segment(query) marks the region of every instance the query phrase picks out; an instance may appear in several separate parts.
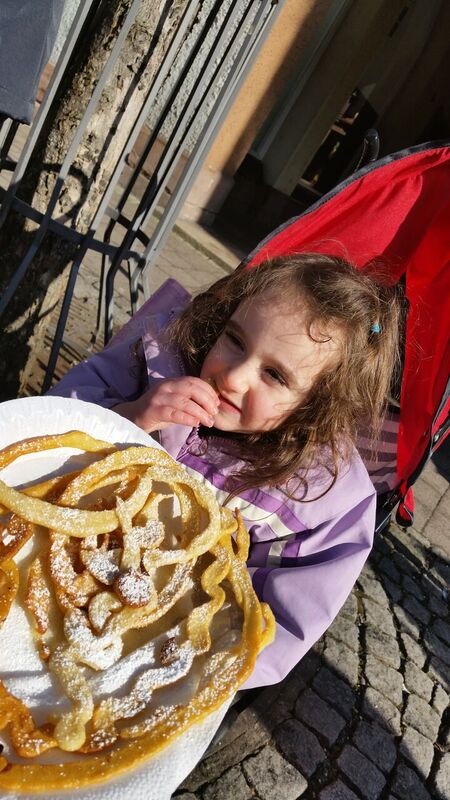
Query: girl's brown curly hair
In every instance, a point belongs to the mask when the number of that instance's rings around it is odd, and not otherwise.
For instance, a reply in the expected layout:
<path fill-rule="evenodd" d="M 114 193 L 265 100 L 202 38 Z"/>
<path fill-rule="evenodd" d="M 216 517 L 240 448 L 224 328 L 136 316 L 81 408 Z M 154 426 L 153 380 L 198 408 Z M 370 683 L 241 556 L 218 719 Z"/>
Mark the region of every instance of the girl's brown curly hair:
<path fill-rule="evenodd" d="M 306 400 L 275 429 L 265 432 L 233 435 L 233 451 L 246 465 L 233 477 L 232 495 L 247 488 L 262 486 L 283 486 L 291 494 L 307 496 L 307 474 L 309 469 L 323 465 L 330 473 L 330 488 L 336 479 L 340 462 L 348 456 L 358 429 L 362 424 L 371 426 L 375 434 L 380 427 L 390 388 L 400 371 L 399 334 L 402 327 L 402 304 L 400 288 L 389 286 L 376 265 L 359 270 L 341 258 L 319 254 L 303 253 L 269 260 L 254 267 L 242 266 L 197 296 L 170 328 L 169 338 L 180 350 L 189 374 L 199 375 L 205 358 L 239 304 L 267 290 L 275 290 L 281 297 L 301 297 L 309 310 L 309 331 L 313 325 L 328 330 L 331 324 L 338 328 L 342 342 L 340 358 L 322 371 L 315 381 Z"/>

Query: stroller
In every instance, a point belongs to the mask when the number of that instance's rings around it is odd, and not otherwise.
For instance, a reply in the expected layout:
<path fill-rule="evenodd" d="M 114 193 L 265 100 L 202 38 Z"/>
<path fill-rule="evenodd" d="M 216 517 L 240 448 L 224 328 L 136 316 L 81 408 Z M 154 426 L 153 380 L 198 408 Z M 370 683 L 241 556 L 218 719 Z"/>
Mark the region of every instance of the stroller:
<path fill-rule="evenodd" d="M 449 339 L 450 301 L 450 142 L 439 141 L 416 146 L 374 162 L 350 176 L 301 215 L 289 221 L 260 243 L 245 261 L 246 266 L 254 266 L 263 260 L 283 254 L 306 251 L 322 252 L 345 257 L 359 267 L 377 259 L 388 268 L 393 282 L 403 281 L 408 304 L 403 372 L 399 408 L 391 407 L 387 413 L 376 463 L 365 463 L 378 493 L 376 532 L 388 525 L 391 513 L 398 503 L 397 522 L 406 528 L 413 522 L 413 497 L 411 488 L 428 459 L 444 440 L 450 429 L 450 350 Z"/>
<path fill-rule="evenodd" d="M 358 445 L 378 495 L 376 533 L 388 525 L 393 509 L 397 506 L 397 521 L 405 528 L 413 523 L 413 497 L 412 486 L 429 458 L 442 443 L 450 430 L 450 346 L 448 332 L 450 310 L 450 142 L 431 142 L 402 151 L 372 163 L 352 175 L 298 217 L 290 220 L 262 241 L 238 268 L 255 266 L 265 259 L 296 252 L 322 252 L 345 257 L 359 267 L 376 259 L 389 268 L 393 283 L 403 280 L 408 304 L 403 372 L 399 407 L 390 407 L 387 412 L 375 464 L 364 439 Z M 111 341 L 117 341 L 148 313 L 157 313 L 164 304 L 165 282 Z M 186 302 L 186 291 L 170 279 L 173 291 L 180 292 L 180 303 Z"/>

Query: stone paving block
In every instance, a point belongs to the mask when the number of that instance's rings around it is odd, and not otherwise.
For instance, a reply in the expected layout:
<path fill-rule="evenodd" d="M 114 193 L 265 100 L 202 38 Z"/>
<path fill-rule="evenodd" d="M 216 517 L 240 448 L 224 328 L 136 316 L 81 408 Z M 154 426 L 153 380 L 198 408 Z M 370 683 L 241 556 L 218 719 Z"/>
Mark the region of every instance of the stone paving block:
<path fill-rule="evenodd" d="M 269 716 L 272 709 L 272 705 L 276 705 L 276 703 L 271 704 L 268 702 L 265 710 L 270 713 L 262 714 L 251 706 L 251 705 L 240 712 L 239 716 L 233 725 L 233 737 L 245 737 L 248 748 L 252 748 L 248 752 L 256 749 L 264 744 L 269 740 L 270 736 Z"/>
<path fill-rule="evenodd" d="M 449 696 L 447 692 L 438 684 L 435 688 L 435 693 L 432 702 L 432 707 L 436 710 L 438 714 L 442 715 L 446 709 L 449 704 Z"/>
<path fill-rule="evenodd" d="M 432 486 L 442 496 L 448 488 L 448 481 L 439 471 L 437 467 L 432 460 L 429 460 L 426 465 L 420 476 L 420 480 L 427 484 Z"/>
<path fill-rule="evenodd" d="M 426 537 L 421 533 L 416 531 L 413 527 L 406 530 L 399 527 L 396 523 L 392 523 L 388 533 L 390 540 L 394 549 L 401 552 L 407 556 L 413 564 L 424 566 L 428 562 L 430 544 Z"/>
<path fill-rule="evenodd" d="M 370 555 L 370 561 L 373 567 L 376 569 L 378 564 L 381 559 L 385 557 L 384 554 L 374 547 L 373 547 L 371 552 Z"/>
<path fill-rule="evenodd" d="M 428 607 L 432 613 L 440 617 L 444 618 L 448 618 L 450 611 L 449 603 L 442 598 L 432 595 L 429 599 Z"/>
<path fill-rule="evenodd" d="M 423 625 L 427 625 L 431 619 L 431 615 L 427 608 L 411 594 L 406 594 L 403 599 L 402 604 L 403 608 L 416 619 L 420 621 Z"/>
<path fill-rule="evenodd" d="M 432 679 L 442 686 L 445 691 L 450 691 L 450 667 L 432 655 L 428 668 L 428 673 Z"/>
<path fill-rule="evenodd" d="M 315 654 L 320 657 L 323 655 L 323 651 L 325 646 L 325 635 L 323 635 L 320 639 L 313 644 L 311 649 L 310 652 Z"/>
<path fill-rule="evenodd" d="M 428 514 L 429 517 L 438 504 L 442 496 L 441 492 L 434 487 L 419 478 L 416 482 L 414 488 L 414 493 L 416 508 L 423 507 Z"/>
<path fill-rule="evenodd" d="M 408 576 L 404 576 L 402 580 L 402 585 L 405 591 L 414 596 L 418 601 L 423 602 L 426 600 L 426 597 L 422 586 L 416 578 L 412 578 Z"/>
<path fill-rule="evenodd" d="M 427 702 L 430 702 L 434 686 L 433 681 L 421 670 L 414 664 L 411 662 L 406 662 L 405 667 L 405 684 L 409 692 L 415 693 L 421 697 Z"/>
<path fill-rule="evenodd" d="M 314 692 L 308 688 L 299 698 L 295 707 L 295 713 L 296 717 L 314 729 L 319 735 L 323 736 L 329 745 L 335 744 L 334 743 L 345 726 L 345 720 Z"/>
<path fill-rule="evenodd" d="M 395 669 L 399 669 L 400 665 L 400 652 L 398 643 L 396 638 L 388 635 L 377 629 L 368 628 L 366 631 L 366 646 L 367 652 L 376 656 Z"/>
<path fill-rule="evenodd" d="M 346 601 L 340 610 L 339 614 L 347 617 L 353 621 L 355 621 L 357 617 L 358 611 L 358 606 L 357 599 L 354 593 L 355 592 L 351 592 Z"/>
<path fill-rule="evenodd" d="M 446 491 L 442 494 L 441 499 L 439 503 L 438 508 L 440 512 L 447 516 L 447 521 L 450 517 L 450 488 L 448 483 Z"/>
<path fill-rule="evenodd" d="M 198 250 L 185 242 L 181 242 L 181 246 L 177 247 L 166 248 L 159 257 L 159 270 L 162 278 L 169 277 L 175 278 L 191 292 L 196 292 L 206 287 L 226 274 L 227 270 L 210 259 L 205 257 L 199 257 Z M 154 280 L 150 288 L 153 292 L 156 287 Z"/>
<path fill-rule="evenodd" d="M 319 800 L 360 800 L 341 780 L 338 780 L 324 789 L 319 795 Z"/>
<path fill-rule="evenodd" d="M 389 598 L 394 602 L 398 602 L 402 598 L 403 594 L 402 588 L 387 577 L 388 576 L 383 575 L 382 579 L 382 583 L 385 590 Z"/>
<path fill-rule="evenodd" d="M 450 753 L 443 754 L 443 756 L 439 765 L 437 774 L 435 780 L 436 797 L 440 800 L 449 800 L 450 794 Z"/>
<path fill-rule="evenodd" d="M 381 582 L 372 580 L 363 575 L 358 580 L 358 584 L 361 588 L 362 591 L 365 596 L 379 603 L 385 608 L 388 604 L 388 598 Z"/>
<path fill-rule="evenodd" d="M 227 771 L 217 780 L 205 788 L 203 796 L 204 800 L 236 800 L 237 797 L 240 800 L 248 800 L 253 797 L 253 793 L 244 776 L 241 766 L 235 766 Z"/>
<path fill-rule="evenodd" d="M 278 684 L 271 685 L 259 692 L 246 709 L 239 714 L 237 722 L 233 724 L 232 731 L 235 730 L 237 725 L 242 721 L 242 731 L 244 732 L 252 724 L 252 715 L 256 720 L 257 726 L 261 726 L 270 734 L 274 727 L 283 721 L 292 716 L 291 710 L 300 689 L 296 693 L 294 687 L 291 688 L 291 675 L 284 681 Z M 292 678 L 292 681 L 295 685 L 295 673 Z M 291 690 L 293 699 L 291 697 Z"/>
<path fill-rule="evenodd" d="M 440 724 L 440 717 L 432 707 L 421 698 L 413 694 L 408 696 L 404 718 L 404 723 L 411 726 L 421 733 L 433 743 L 436 741 L 437 736 Z"/>
<path fill-rule="evenodd" d="M 276 729 L 274 733 L 274 741 L 284 757 L 297 769 L 304 775 L 308 777 L 314 773 L 317 768 L 327 757 L 327 755 L 314 734 L 308 729 L 297 719 L 292 719 L 285 722 Z"/>
<path fill-rule="evenodd" d="M 433 622 L 432 627 L 433 632 L 437 634 L 437 636 L 443 640 L 447 645 L 450 645 L 450 625 L 442 619 L 438 619 Z"/>
<path fill-rule="evenodd" d="M 242 766 L 245 776 L 261 800 L 277 800 L 281 797 L 285 800 L 296 800 L 307 787 L 307 782 L 303 776 L 272 747 L 266 746 L 256 755 L 249 758 Z M 240 799 L 240 795 L 235 793 L 233 800 Z"/>
<path fill-rule="evenodd" d="M 295 669 L 299 671 L 305 682 L 309 683 L 316 673 L 320 668 L 322 664 L 322 660 L 321 656 L 311 649 L 300 661 Z"/>
<path fill-rule="evenodd" d="M 421 582 L 426 592 L 429 596 L 434 596 L 448 602 L 450 598 L 446 594 L 446 587 L 444 582 L 440 576 L 436 574 L 432 574 L 428 569 L 421 577 Z"/>
<path fill-rule="evenodd" d="M 421 778 L 411 768 L 401 762 L 398 766 L 392 788 L 396 795 L 402 800 L 433 800 L 425 787 Z"/>
<path fill-rule="evenodd" d="M 388 698 L 397 706 L 401 706 L 403 698 L 403 679 L 400 673 L 385 664 L 373 655 L 368 654 L 366 658 L 365 670 L 365 675 L 370 685 Z"/>
<path fill-rule="evenodd" d="M 338 764 L 340 768 L 349 779 L 363 794 L 365 800 L 378 800 L 386 782 L 385 778 L 378 768 L 356 749 L 351 745 L 347 745 L 338 759 Z"/>
<path fill-rule="evenodd" d="M 358 725 L 353 736 L 353 742 L 359 751 L 363 753 L 383 771 L 388 774 L 391 770 L 395 762 L 397 753 L 397 749 L 394 737 L 376 724 L 361 720 Z"/>
<path fill-rule="evenodd" d="M 255 731 L 254 747 L 258 748 L 270 738 L 270 733 L 266 725 L 266 720 L 261 716 L 250 706 L 241 711 L 238 710 L 234 704 L 228 713 L 234 717 L 230 731 L 221 738 L 221 743 L 225 742 L 229 743 L 236 739 L 243 736 L 248 738 L 248 732 L 254 729 Z M 268 701 L 266 708 L 270 707 L 270 701 Z M 266 694 L 263 690 L 262 694 Z"/>
<path fill-rule="evenodd" d="M 348 647 L 343 643 L 338 641 L 331 636 L 326 638 L 326 647 L 324 657 L 327 664 L 331 667 L 352 687 L 356 686 L 358 680 L 359 670 L 359 658 L 358 653 Z"/>
<path fill-rule="evenodd" d="M 420 503 L 415 503 L 414 518 L 414 530 L 418 532 L 422 533 L 427 530 L 428 526 L 427 524 L 432 514 L 433 509 Z"/>
<path fill-rule="evenodd" d="M 448 540 L 448 533 L 446 534 L 441 534 L 440 540 L 435 536 L 433 543 L 433 555 L 439 558 L 443 561 L 447 560 L 450 556 L 450 544 Z"/>
<path fill-rule="evenodd" d="M 388 557 L 391 555 L 393 549 L 393 545 L 390 539 L 383 533 L 376 535 L 374 542 L 374 549 L 379 553 Z"/>
<path fill-rule="evenodd" d="M 430 574 L 444 589 L 448 591 L 450 586 L 450 567 L 448 562 L 448 558 L 442 559 L 438 557 L 435 557 L 433 564 L 430 570 Z M 448 525 L 447 527 L 447 534 L 448 532 Z M 450 511 L 449 514 L 450 517 Z"/>
<path fill-rule="evenodd" d="M 378 567 L 378 565 L 375 569 L 374 563 L 372 552 L 369 557 L 364 566 L 361 574 L 367 577 L 372 580 L 379 580 L 380 578 Z"/>
<path fill-rule="evenodd" d="M 425 663 L 426 657 L 426 653 L 420 644 L 412 637 L 408 633 L 402 632 L 401 635 L 401 639 L 405 648 L 407 658 L 412 661 L 421 669 Z"/>
<path fill-rule="evenodd" d="M 400 583 L 400 573 L 393 562 L 391 558 L 384 557 L 379 563 L 378 567 L 380 571 L 384 573 L 389 578 L 396 583 Z"/>
<path fill-rule="evenodd" d="M 359 631 L 356 622 L 350 620 L 345 617 L 338 616 L 329 628 L 327 633 L 331 635 L 338 640 L 344 642 L 347 646 L 356 651 L 358 650 L 359 642 Z"/>
<path fill-rule="evenodd" d="M 293 710 L 297 699 L 301 691 L 302 691 L 308 686 L 299 675 L 295 674 L 286 679 L 282 684 L 282 688 L 277 703 L 272 706 L 267 712 L 268 719 L 272 720 L 272 715 L 274 718 L 274 725 L 271 725 L 271 731 L 274 727 L 293 717 Z"/>
<path fill-rule="evenodd" d="M 259 696 L 256 702 L 258 714 L 264 719 L 271 730 L 277 725 L 287 719 L 292 717 L 295 703 L 301 691 L 308 687 L 318 669 L 320 669 L 322 661 L 320 655 L 311 649 L 289 674 L 287 678 L 280 684 L 280 689 L 277 701 L 271 704 L 268 709 L 263 696 Z"/>
<path fill-rule="evenodd" d="M 434 634 L 430 629 L 427 629 L 424 636 L 424 641 L 429 650 L 430 654 L 435 656 L 449 666 L 450 666 L 450 647 L 444 643 L 442 639 Z"/>
<path fill-rule="evenodd" d="M 348 685 L 327 668 L 323 667 L 316 675 L 313 682 L 313 687 L 323 699 L 329 702 L 347 720 L 351 719 L 352 713 L 352 709 L 356 699 L 356 695 Z"/>
<path fill-rule="evenodd" d="M 415 617 L 411 612 L 407 612 L 403 607 L 404 599 L 399 603 L 393 604 L 393 611 L 400 627 L 401 631 L 405 631 L 417 639 L 420 639 L 423 631 L 423 624 L 415 618 Z"/>
<path fill-rule="evenodd" d="M 398 736 L 401 732 L 400 721 L 400 712 L 391 701 L 375 689 L 370 687 L 366 690 L 363 702 L 363 713 L 390 732 Z"/>
<path fill-rule="evenodd" d="M 428 777 L 434 756 L 434 747 L 432 743 L 420 733 L 411 727 L 407 727 L 403 735 L 400 745 L 400 750 L 404 757 L 419 773 L 425 779 Z"/>
<path fill-rule="evenodd" d="M 182 787 L 189 791 L 196 791 L 200 787 L 217 779 L 223 772 L 239 763 L 242 759 L 258 750 L 270 740 L 270 733 L 265 723 L 251 708 L 246 708 L 236 719 L 221 741 L 220 746 L 205 755 L 183 783 Z"/>
<path fill-rule="evenodd" d="M 418 573 L 418 565 L 413 561 L 409 552 L 406 554 L 403 552 L 393 551 L 392 558 L 396 566 L 400 572 L 402 576 L 408 575 L 409 577 L 414 578 Z"/>

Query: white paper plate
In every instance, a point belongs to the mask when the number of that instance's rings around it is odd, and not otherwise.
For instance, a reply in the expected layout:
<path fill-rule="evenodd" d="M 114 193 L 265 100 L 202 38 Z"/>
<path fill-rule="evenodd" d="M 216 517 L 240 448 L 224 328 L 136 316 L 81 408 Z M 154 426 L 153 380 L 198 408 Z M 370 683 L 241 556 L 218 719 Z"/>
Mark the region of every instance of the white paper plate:
<path fill-rule="evenodd" d="M 160 447 L 153 439 L 136 426 L 113 412 L 89 403 L 71 399 L 52 397 L 35 397 L 0 403 L 0 448 L 24 438 L 46 434 L 62 433 L 72 430 L 80 430 L 102 440 L 117 444 L 140 444 Z M 187 732 L 140 768 L 131 771 L 122 777 L 90 788 L 67 792 L 47 793 L 46 797 L 60 797 L 66 800 L 117 800 L 127 798 L 135 800 L 167 800 L 200 759 L 220 724 L 229 704 L 227 702 L 222 708 L 212 714 L 203 722 L 190 728 Z M 26 686 L 27 698 L 39 714 L 39 704 L 46 705 L 46 693 L 52 690 L 35 649 L 28 621 L 22 608 L 15 606 L 0 633 L 0 672 L 6 684 L 19 693 Z M 57 454 L 44 453 L 22 458 L 19 464 L 9 466 L 0 473 L 1 480 L 15 486 L 74 468 L 73 461 L 80 452 L 66 447 Z M 44 795 L 6 793 L 0 789 L 0 797 L 21 800 L 34 800 Z"/>

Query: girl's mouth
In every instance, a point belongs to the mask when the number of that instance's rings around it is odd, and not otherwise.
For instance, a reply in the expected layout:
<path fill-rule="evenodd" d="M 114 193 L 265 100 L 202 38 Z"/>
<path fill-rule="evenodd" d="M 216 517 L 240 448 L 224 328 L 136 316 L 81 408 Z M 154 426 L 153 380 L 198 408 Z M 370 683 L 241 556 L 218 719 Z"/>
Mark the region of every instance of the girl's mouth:
<path fill-rule="evenodd" d="M 240 414 L 241 412 L 239 408 L 226 398 L 219 392 L 218 394 L 220 402 L 220 403 L 224 408 L 226 410 L 230 410 L 236 414 Z"/>

